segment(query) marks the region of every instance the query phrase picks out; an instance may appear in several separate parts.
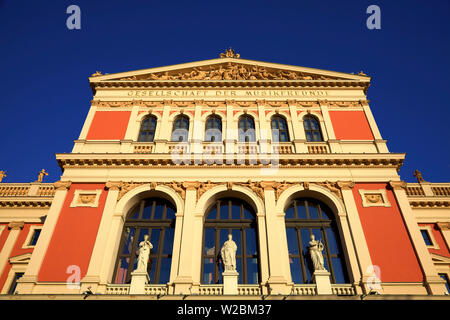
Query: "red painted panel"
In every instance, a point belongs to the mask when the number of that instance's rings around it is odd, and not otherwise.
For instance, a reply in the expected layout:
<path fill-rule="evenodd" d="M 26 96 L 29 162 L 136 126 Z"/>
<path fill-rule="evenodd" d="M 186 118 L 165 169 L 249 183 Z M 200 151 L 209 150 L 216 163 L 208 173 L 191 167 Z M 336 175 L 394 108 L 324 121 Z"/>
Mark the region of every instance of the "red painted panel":
<path fill-rule="evenodd" d="M 380 277 L 382 282 L 419 282 L 423 280 L 423 274 L 418 260 L 398 206 L 394 195 L 392 191 L 386 188 L 387 184 L 367 183 L 365 184 L 356 184 L 353 189 L 353 193 L 361 222 L 373 264 L 379 266 L 381 273 Z M 372 190 L 385 188 L 391 207 L 363 207 L 359 189 Z"/>
<path fill-rule="evenodd" d="M 72 184 L 69 190 L 62 208 L 38 276 L 39 281 L 66 281 L 70 275 L 66 273 L 67 268 L 72 265 L 80 266 L 81 278 L 86 274 L 95 242 L 106 198 L 107 193 L 104 189 L 105 184 Z M 103 190 L 100 196 L 99 203 L 97 208 L 83 207 L 70 207 L 76 189 L 87 190 Z"/>
<path fill-rule="evenodd" d="M 335 133 L 336 139 L 343 140 L 373 140 L 374 138 L 370 128 L 369 124 L 365 115 L 364 111 L 329 111 L 329 113 L 333 127 Z"/>
<path fill-rule="evenodd" d="M 3 246 L 6 241 L 9 234 L 8 224 L 0 224 L 0 227 L 4 227 L 2 231 L 1 230 L 0 239 L 0 252 L 3 247 Z"/>
<path fill-rule="evenodd" d="M 33 250 L 33 248 L 22 249 L 30 231 L 30 227 L 33 225 L 37 225 L 42 226 L 42 224 L 28 224 L 26 223 L 20 232 L 18 236 L 11 252 L 9 258 L 18 256 L 27 253 L 31 253 Z M 0 290 L 4 285 L 12 266 L 8 261 L 0 277 Z M 0 244 L 3 245 L 6 240 L 5 235 L 8 237 L 10 230 L 4 229 L 0 238 Z"/>
<path fill-rule="evenodd" d="M 90 126 L 86 139 L 89 140 L 122 140 L 125 136 L 131 113 L 130 111 L 97 111 L 94 115 L 94 117 Z"/>
<path fill-rule="evenodd" d="M 430 226 L 433 234 L 433 236 L 439 247 L 439 249 L 433 249 L 429 248 L 429 251 L 432 253 L 444 256 L 450 258 L 450 253 L 449 249 L 437 224 L 433 223 L 428 223 L 430 224 L 419 224 L 419 226 Z"/>

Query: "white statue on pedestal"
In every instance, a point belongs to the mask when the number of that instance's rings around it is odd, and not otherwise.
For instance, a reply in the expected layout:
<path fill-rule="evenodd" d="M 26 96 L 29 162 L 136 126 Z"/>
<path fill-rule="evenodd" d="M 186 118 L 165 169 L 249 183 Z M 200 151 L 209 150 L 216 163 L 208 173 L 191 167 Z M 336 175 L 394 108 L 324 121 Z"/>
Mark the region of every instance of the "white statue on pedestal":
<path fill-rule="evenodd" d="M 151 248 L 152 250 L 153 246 L 148 239 L 148 235 L 144 235 L 144 240 L 139 243 L 139 251 L 138 262 L 137 266 L 136 271 L 141 272 L 147 272 L 147 266 Z"/>
<path fill-rule="evenodd" d="M 224 244 L 221 250 L 221 255 L 225 270 L 226 271 L 236 271 L 236 255 L 237 247 L 236 243 L 232 240 L 232 236 L 233 235 L 229 234 L 228 239 Z"/>
<path fill-rule="evenodd" d="M 309 245 L 309 252 L 313 263 L 314 271 L 319 270 L 325 270 L 324 265 L 324 258 L 322 252 L 324 250 L 324 246 L 320 240 L 315 240 L 315 236 L 311 234 Z"/>

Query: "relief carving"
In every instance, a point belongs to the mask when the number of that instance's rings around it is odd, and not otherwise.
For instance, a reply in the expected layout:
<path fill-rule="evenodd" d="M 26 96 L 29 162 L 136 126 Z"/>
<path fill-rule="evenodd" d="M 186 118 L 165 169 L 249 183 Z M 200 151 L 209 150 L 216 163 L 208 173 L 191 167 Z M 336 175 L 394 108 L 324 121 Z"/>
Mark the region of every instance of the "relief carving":
<path fill-rule="evenodd" d="M 383 202 L 383 198 L 381 194 L 365 194 L 366 201 L 373 204 L 382 204 Z"/>
<path fill-rule="evenodd" d="M 160 72 L 142 75 L 137 75 L 121 78 L 118 80 L 330 80 L 334 78 L 311 74 L 306 74 L 302 72 L 286 70 L 268 69 L 269 68 L 253 65 L 247 65 L 234 63 L 228 62 L 230 63 L 215 65 L 198 67 L 182 71 L 170 71 Z"/>

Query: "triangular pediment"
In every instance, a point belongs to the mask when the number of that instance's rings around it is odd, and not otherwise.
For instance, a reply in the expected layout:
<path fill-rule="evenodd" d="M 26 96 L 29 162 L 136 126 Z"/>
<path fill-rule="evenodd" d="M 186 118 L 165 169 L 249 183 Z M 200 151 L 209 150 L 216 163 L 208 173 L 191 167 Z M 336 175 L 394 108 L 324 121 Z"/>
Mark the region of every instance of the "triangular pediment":
<path fill-rule="evenodd" d="M 13 257 L 12 256 L 9 260 L 11 264 L 28 264 L 31 258 L 32 253 L 26 253 L 24 254 Z"/>
<path fill-rule="evenodd" d="M 370 82 L 370 77 L 362 73 L 358 74 L 344 73 L 311 68 L 295 66 L 226 57 L 224 58 L 214 59 L 168 66 L 141 70 L 104 75 L 98 72 L 90 77 L 90 82 L 119 81 L 181 81 L 185 80 L 194 81 L 219 81 L 223 80 L 246 81 L 273 80 L 290 81 L 332 80 L 339 81 L 355 81 Z"/>

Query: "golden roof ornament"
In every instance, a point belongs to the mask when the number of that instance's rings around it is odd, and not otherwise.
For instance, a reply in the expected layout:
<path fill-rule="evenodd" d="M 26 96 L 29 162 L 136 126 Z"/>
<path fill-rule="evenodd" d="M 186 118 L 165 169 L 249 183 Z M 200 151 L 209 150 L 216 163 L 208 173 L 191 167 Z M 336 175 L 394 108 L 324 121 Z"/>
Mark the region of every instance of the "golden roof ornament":
<path fill-rule="evenodd" d="M 240 54 L 236 53 L 235 52 L 231 47 L 227 50 L 228 49 L 225 49 L 225 53 L 220 53 L 220 58 L 240 58 Z"/>
<path fill-rule="evenodd" d="M 5 171 L 0 171 L 0 184 L 2 182 L 3 178 L 5 178 L 7 176 Z"/>
<path fill-rule="evenodd" d="M 366 74 L 361 70 L 358 74 L 358 75 L 367 76 L 367 74 Z"/>
<path fill-rule="evenodd" d="M 104 75 L 100 72 L 102 71 L 96 71 L 95 73 L 90 76 L 93 77 Z"/>

